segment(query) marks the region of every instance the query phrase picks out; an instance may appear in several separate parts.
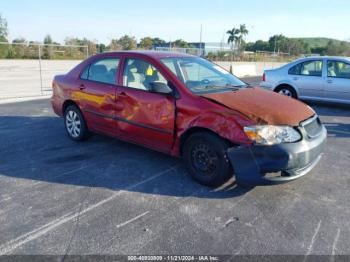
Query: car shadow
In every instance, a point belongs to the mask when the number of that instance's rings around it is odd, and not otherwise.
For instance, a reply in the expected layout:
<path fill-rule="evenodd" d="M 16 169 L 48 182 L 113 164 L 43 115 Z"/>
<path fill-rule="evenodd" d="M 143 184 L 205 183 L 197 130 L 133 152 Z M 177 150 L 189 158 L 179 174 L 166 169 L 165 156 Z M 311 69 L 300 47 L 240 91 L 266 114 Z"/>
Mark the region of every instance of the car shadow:
<path fill-rule="evenodd" d="M 350 138 L 350 124 L 334 123 L 323 122 L 328 132 L 328 136 L 330 137 L 345 138 Z"/>
<path fill-rule="evenodd" d="M 342 104 L 326 102 L 307 101 L 303 101 L 306 103 L 314 109 L 319 115 L 326 116 L 349 116 L 350 105 L 348 104 Z"/>
<path fill-rule="evenodd" d="M 40 186 L 44 183 L 52 183 L 85 187 L 104 188 L 117 191 L 122 190 L 149 194 L 180 197 L 216 198 L 230 198 L 246 194 L 251 188 L 238 187 L 233 178 L 219 188 L 213 189 L 200 185 L 192 180 L 187 173 L 181 159 L 176 158 L 135 145 L 124 142 L 119 140 L 98 135 L 94 135 L 85 142 L 75 142 L 69 139 L 65 132 L 62 119 L 55 117 L 0 116 L 0 180 L 2 176 L 26 180 L 36 186 Z"/>
<path fill-rule="evenodd" d="M 321 118 L 322 122 L 325 126 L 328 132 L 328 137 L 345 138 L 350 138 L 350 123 L 344 123 L 340 122 L 340 118 L 345 118 L 349 117 L 350 105 L 346 104 L 339 104 L 324 102 L 307 101 L 307 104 L 313 108 Z"/>

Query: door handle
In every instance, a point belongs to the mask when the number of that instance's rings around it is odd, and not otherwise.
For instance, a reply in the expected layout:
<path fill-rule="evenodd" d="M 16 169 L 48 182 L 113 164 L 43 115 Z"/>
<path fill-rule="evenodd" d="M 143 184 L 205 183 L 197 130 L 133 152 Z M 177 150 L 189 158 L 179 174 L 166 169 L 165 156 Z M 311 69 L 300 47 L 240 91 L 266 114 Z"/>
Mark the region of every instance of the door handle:
<path fill-rule="evenodd" d="M 298 80 L 298 77 L 293 77 L 293 80 L 296 81 Z"/>
<path fill-rule="evenodd" d="M 84 84 L 80 84 L 79 88 L 80 90 L 84 90 L 86 88 Z"/>
<path fill-rule="evenodd" d="M 333 83 L 333 80 L 329 79 L 328 78 L 327 83 Z"/>

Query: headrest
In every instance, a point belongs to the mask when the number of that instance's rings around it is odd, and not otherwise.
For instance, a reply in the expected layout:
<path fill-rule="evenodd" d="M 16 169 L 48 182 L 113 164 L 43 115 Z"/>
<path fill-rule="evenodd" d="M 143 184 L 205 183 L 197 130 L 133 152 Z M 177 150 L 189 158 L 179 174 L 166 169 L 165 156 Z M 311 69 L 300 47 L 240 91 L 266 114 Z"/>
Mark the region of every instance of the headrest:
<path fill-rule="evenodd" d="M 96 74 L 106 74 L 107 72 L 107 67 L 104 65 L 93 65 L 90 70 L 90 71 L 93 75 Z"/>

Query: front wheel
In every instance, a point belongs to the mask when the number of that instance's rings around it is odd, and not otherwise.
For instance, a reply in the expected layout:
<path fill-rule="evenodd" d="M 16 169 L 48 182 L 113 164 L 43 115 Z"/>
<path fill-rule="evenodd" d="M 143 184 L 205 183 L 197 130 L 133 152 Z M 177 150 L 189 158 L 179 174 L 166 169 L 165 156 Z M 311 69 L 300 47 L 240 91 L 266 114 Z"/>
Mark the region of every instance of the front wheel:
<path fill-rule="evenodd" d="M 184 145 L 184 159 L 188 169 L 193 179 L 204 185 L 212 187 L 219 186 L 228 180 L 233 174 L 232 168 L 226 156 L 226 152 L 230 145 L 224 140 L 213 134 L 202 132 L 200 133 L 196 133 L 190 136 L 186 141 Z"/>
<path fill-rule="evenodd" d="M 70 105 L 65 111 L 64 116 L 65 127 L 68 135 L 72 140 L 77 141 L 81 141 L 87 138 L 89 131 L 88 131 L 86 123 L 82 114 L 78 107 L 74 105 Z"/>

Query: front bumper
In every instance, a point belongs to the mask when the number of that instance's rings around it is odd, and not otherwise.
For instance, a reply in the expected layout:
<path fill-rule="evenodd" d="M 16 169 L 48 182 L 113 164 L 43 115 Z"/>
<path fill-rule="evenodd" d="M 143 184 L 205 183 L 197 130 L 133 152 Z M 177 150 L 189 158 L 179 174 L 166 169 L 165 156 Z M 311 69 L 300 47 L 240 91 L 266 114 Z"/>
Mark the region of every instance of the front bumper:
<path fill-rule="evenodd" d="M 227 153 L 235 173 L 237 183 L 243 185 L 266 185 L 279 184 L 294 180 L 308 173 L 319 161 L 326 143 L 327 132 L 324 126 L 322 126 L 322 132 L 315 138 L 310 138 L 306 136 L 300 141 L 295 143 L 287 143 L 269 146 L 261 145 L 244 146 L 232 148 L 229 149 Z M 279 172 L 280 170 L 282 175 L 273 177 L 268 177 L 263 174 L 268 173 Z"/>

